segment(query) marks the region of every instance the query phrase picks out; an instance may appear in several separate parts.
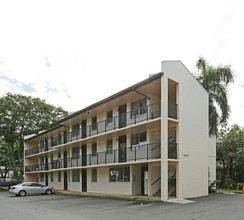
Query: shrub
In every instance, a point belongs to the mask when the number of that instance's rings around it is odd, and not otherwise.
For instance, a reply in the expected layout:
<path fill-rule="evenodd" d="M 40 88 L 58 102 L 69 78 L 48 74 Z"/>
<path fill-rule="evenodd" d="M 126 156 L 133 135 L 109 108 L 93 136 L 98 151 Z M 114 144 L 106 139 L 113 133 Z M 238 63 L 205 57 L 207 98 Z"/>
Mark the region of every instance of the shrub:
<path fill-rule="evenodd" d="M 243 188 L 243 183 L 237 183 L 236 186 L 237 184 L 237 189 L 242 190 Z"/>
<path fill-rule="evenodd" d="M 209 188 L 208 186 L 209 193 L 214 192 L 216 192 L 216 185 L 217 181 L 215 180 L 211 182 L 209 182 Z"/>

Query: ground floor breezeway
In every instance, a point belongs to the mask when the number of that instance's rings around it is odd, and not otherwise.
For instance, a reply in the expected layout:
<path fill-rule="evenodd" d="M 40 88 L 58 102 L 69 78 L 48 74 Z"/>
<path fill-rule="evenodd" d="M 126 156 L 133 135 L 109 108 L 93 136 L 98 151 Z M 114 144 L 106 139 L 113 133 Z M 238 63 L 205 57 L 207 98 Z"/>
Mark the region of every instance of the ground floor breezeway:
<path fill-rule="evenodd" d="M 135 196 L 161 197 L 161 182 L 163 178 L 161 176 L 161 161 L 156 162 L 142 163 L 124 165 L 109 166 L 87 167 L 78 168 L 54 171 L 50 172 L 30 173 L 25 173 L 25 181 L 37 181 L 42 184 L 52 186 L 59 191 L 61 190 L 66 192 L 70 191 L 71 192 L 87 193 L 116 195 Z M 168 166 L 168 185 L 168 198 L 177 197 L 177 163 L 169 163 Z"/>

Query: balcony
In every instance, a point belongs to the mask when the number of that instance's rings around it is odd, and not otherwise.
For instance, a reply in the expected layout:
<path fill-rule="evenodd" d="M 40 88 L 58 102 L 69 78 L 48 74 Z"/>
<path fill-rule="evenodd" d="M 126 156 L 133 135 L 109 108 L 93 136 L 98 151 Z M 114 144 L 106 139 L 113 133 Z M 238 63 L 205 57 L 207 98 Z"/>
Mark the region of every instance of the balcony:
<path fill-rule="evenodd" d="M 115 130 L 126 127 L 130 125 L 136 124 L 140 122 L 151 120 L 160 117 L 160 102 L 157 102 L 144 107 L 133 110 L 119 115 L 106 120 L 101 121 L 74 131 L 67 133 L 66 134 L 56 138 L 58 139 L 57 144 L 58 145 L 59 145 L 67 143 L 78 140 L 96 135 L 110 131 Z"/>
<path fill-rule="evenodd" d="M 123 150 L 119 149 L 101 152 L 94 154 L 80 155 L 76 157 L 69 157 L 55 160 L 52 162 L 41 164 L 37 164 L 29 166 L 25 166 L 25 172 L 32 172 L 50 170 L 61 169 L 66 168 L 79 167 L 99 165 L 103 165 L 110 164 L 112 165 L 122 163 L 137 161 L 146 161 L 156 159 L 161 159 L 161 145 L 158 141 L 158 143 L 147 144 L 141 145 L 131 146 Z"/>
<path fill-rule="evenodd" d="M 28 156 L 39 153 L 44 152 L 51 149 L 56 146 L 61 145 L 75 141 L 110 131 L 120 129 L 130 125 L 136 124 L 141 122 L 151 120 L 160 117 L 161 113 L 160 102 L 157 102 L 125 113 L 124 113 L 106 120 L 101 121 L 97 123 L 75 130 L 71 132 L 64 133 L 64 135 L 60 135 L 52 139 L 48 144 L 48 146 L 41 147 L 39 146 L 35 148 L 31 149 L 25 151 L 25 156 Z"/>
<path fill-rule="evenodd" d="M 44 152 L 52 150 L 51 146 L 51 142 L 48 143 L 40 146 L 39 146 L 26 150 L 25 151 L 25 156 L 29 156 L 43 152 Z"/>

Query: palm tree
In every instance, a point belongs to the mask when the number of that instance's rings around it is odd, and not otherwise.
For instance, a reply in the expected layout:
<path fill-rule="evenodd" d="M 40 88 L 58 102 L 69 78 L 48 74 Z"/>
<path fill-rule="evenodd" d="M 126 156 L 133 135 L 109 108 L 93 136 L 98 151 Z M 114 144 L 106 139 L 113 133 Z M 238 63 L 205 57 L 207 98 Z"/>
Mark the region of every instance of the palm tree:
<path fill-rule="evenodd" d="M 214 67 L 209 65 L 206 60 L 202 56 L 197 60 L 196 66 L 198 70 L 198 74 L 196 77 L 198 81 L 199 81 L 209 94 L 209 136 L 216 135 L 218 131 L 218 125 L 226 122 L 229 117 L 230 113 L 230 107 L 228 103 L 227 88 L 228 84 L 234 81 L 234 74 L 229 65 L 223 66 Z"/>

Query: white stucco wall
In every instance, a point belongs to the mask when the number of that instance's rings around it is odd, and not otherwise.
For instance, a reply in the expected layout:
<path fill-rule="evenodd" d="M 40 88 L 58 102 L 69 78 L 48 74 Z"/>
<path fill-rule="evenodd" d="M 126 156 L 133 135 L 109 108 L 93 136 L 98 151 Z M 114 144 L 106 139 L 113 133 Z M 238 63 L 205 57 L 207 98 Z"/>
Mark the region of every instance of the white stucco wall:
<path fill-rule="evenodd" d="M 167 81 L 168 78 L 179 83 L 178 88 L 179 98 L 178 96 L 179 122 L 179 132 L 178 136 L 179 150 L 179 190 L 178 194 L 180 198 L 187 198 L 208 195 L 208 140 L 209 142 L 208 133 L 208 94 L 180 61 L 166 61 L 162 63 L 162 72 L 164 72 L 163 80 Z"/>
<path fill-rule="evenodd" d="M 100 167 L 102 168 L 97 168 L 97 182 L 95 183 L 91 181 L 92 173 L 92 169 L 87 169 L 87 192 L 100 193 L 116 194 L 120 194 L 131 195 L 131 183 L 129 182 L 109 182 L 109 167 Z"/>
<path fill-rule="evenodd" d="M 215 180 L 216 180 L 216 138 L 215 136 L 213 137 L 209 137 L 208 147 L 209 151 L 208 159 L 209 175 L 209 181 L 211 182 Z"/>
<path fill-rule="evenodd" d="M 49 182 L 49 186 L 51 186 L 55 188 L 56 189 L 63 189 L 63 184 L 64 186 L 63 181 L 63 172 L 61 172 L 61 182 L 58 182 L 58 172 L 53 172 L 53 183 L 51 180 L 51 174 L 48 175 L 50 175 Z"/>
<path fill-rule="evenodd" d="M 73 182 L 72 179 L 72 172 L 75 170 L 70 170 L 70 185 L 69 190 L 71 191 L 75 191 L 80 192 L 81 190 L 81 177 L 82 179 L 81 175 L 82 177 L 81 170 L 79 169 L 80 174 L 80 178 L 79 182 Z"/>
<path fill-rule="evenodd" d="M 140 195 L 141 193 L 141 166 L 139 165 L 132 165 L 132 173 L 131 177 L 132 187 L 132 195 Z"/>
<path fill-rule="evenodd" d="M 149 191 L 149 195 L 152 196 L 161 188 L 160 183 L 161 185 L 161 181 L 162 180 L 158 180 L 160 177 L 161 177 L 161 167 L 159 165 L 157 166 L 153 164 L 149 164 L 149 170 L 150 182 Z M 155 183 L 154 182 L 157 180 L 159 181 Z M 152 186 L 151 184 L 153 183 L 154 183 L 154 184 Z M 151 186 L 151 190 L 150 188 Z"/>

